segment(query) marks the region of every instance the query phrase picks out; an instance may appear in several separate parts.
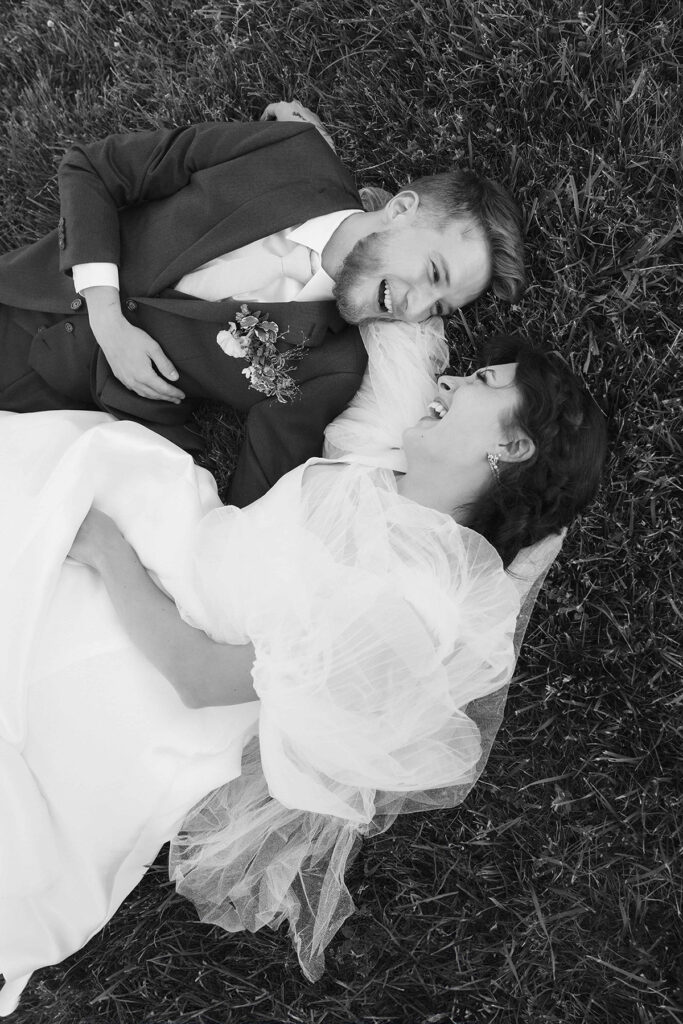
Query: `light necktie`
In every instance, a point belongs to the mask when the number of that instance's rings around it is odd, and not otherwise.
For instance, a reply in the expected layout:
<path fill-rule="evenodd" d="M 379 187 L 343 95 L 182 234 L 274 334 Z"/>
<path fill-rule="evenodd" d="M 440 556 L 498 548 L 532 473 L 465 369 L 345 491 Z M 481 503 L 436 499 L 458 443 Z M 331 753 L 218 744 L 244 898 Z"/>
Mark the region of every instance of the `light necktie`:
<path fill-rule="evenodd" d="M 286 232 L 279 232 L 215 259 L 183 277 L 176 286 L 180 291 L 211 301 L 216 301 L 228 297 L 270 301 L 291 301 L 310 280 L 319 265 L 319 255 L 304 245 L 286 239 Z M 317 264 L 314 269 L 313 256 Z"/>

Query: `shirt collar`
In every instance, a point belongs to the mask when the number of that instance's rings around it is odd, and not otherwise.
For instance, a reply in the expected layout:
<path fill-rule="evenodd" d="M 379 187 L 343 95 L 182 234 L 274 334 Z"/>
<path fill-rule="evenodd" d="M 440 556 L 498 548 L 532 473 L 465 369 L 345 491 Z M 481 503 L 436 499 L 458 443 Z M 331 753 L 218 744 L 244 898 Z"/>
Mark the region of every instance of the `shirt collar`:
<path fill-rule="evenodd" d="M 306 246 L 321 255 L 325 246 L 341 223 L 351 215 L 364 212 L 358 209 L 349 209 L 347 210 L 337 211 L 311 219 L 287 231 L 287 238 L 292 241 Z"/>
<path fill-rule="evenodd" d="M 306 246 L 318 255 L 318 268 L 311 279 L 303 288 L 297 296 L 295 301 L 314 301 L 329 300 L 333 298 L 334 281 L 323 268 L 320 258 L 325 246 L 341 223 L 350 216 L 363 211 L 356 209 L 337 211 L 311 219 L 287 231 L 286 236 L 291 241 Z"/>

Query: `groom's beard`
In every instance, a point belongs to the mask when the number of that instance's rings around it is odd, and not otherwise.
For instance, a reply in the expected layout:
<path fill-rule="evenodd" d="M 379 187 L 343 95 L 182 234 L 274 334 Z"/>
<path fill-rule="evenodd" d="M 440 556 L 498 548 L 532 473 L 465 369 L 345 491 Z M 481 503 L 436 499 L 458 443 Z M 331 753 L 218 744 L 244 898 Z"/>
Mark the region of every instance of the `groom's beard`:
<path fill-rule="evenodd" d="M 372 301 L 372 282 L 376 280 L 375 293 L 379 287 L 382 276 L 381 270 L 386 263 L 386 257 L 390 250 L 390 244 L 385 232 L 375 232 L 359 240 L 346 257 L 337 276 L 333 292 L 339 311 L 346 322 L 352 324 L 357 324 L 381 314 L 376 297 L 374 308 L 369 308 Z"/>

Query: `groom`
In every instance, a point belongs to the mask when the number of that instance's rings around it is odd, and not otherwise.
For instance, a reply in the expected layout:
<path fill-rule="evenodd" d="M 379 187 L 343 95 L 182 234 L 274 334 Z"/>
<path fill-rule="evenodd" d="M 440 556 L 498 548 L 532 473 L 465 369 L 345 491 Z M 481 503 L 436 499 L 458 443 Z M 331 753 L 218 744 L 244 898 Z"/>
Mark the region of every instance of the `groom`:
<path fill-rule="evenodd" d="M 110 137 L 99 143 L 73 145 L 59 169 L 61 212 L 58 229 L 39 241 L 0 257 L 0 408 L 19 411 L 65 408 L 95 408 L 144 423 L 190 451 L 200 449 L 202 441 L 189 423 L 193 409 L 206 397 L 248 411 L 246 440 L 232 480 L 229 501 L 242 506 L 257 498 L 290 468 L 320 453 L 324 428 L 346 405 L 361 383 L 367 357 L 356 324 L 373 317 L 417 322 L 431 315 L 447 315 L 491 287 L 498 296 L 514 302 L 524 283 L 519 211 L 502 187 L 464 171 L 418 180 L 375 212 L 364 212 L 353 180 L 315 128 L 306 123 L 211 124 Z M 256 343 L 269 330 L 279 352 L 293 356 L 281 367 L 272 348 L 264 366 L 253 347 L 245 360 L 234 336 Z M 278 402 L 289 381 L 298 389 L 294 397 Z"/>

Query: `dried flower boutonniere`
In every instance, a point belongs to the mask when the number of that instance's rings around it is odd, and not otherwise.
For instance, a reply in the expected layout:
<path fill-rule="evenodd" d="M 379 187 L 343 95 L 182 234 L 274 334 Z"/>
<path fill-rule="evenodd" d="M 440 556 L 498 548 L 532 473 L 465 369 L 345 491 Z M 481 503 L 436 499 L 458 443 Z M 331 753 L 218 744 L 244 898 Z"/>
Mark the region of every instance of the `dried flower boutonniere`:
<path fill-rule="evenodd" d="M 277 323 L 260 319 L 261 311 L 251 314 L 246 304 L 242 305 L 236 316 L 236 322 L 230 322 L 228 328 L 217 333 L 217 343 L 226 355 L 247 360 L 250 365 L 241 371 L 248 379 L 252 388 L 282 402 L 292 398 L 299 390 L 289 373 L 292 367 L 302 356 L 304 345 L 297 346 L 285 354 L 278 352 L 276 345 L 279 328 Z"/>

